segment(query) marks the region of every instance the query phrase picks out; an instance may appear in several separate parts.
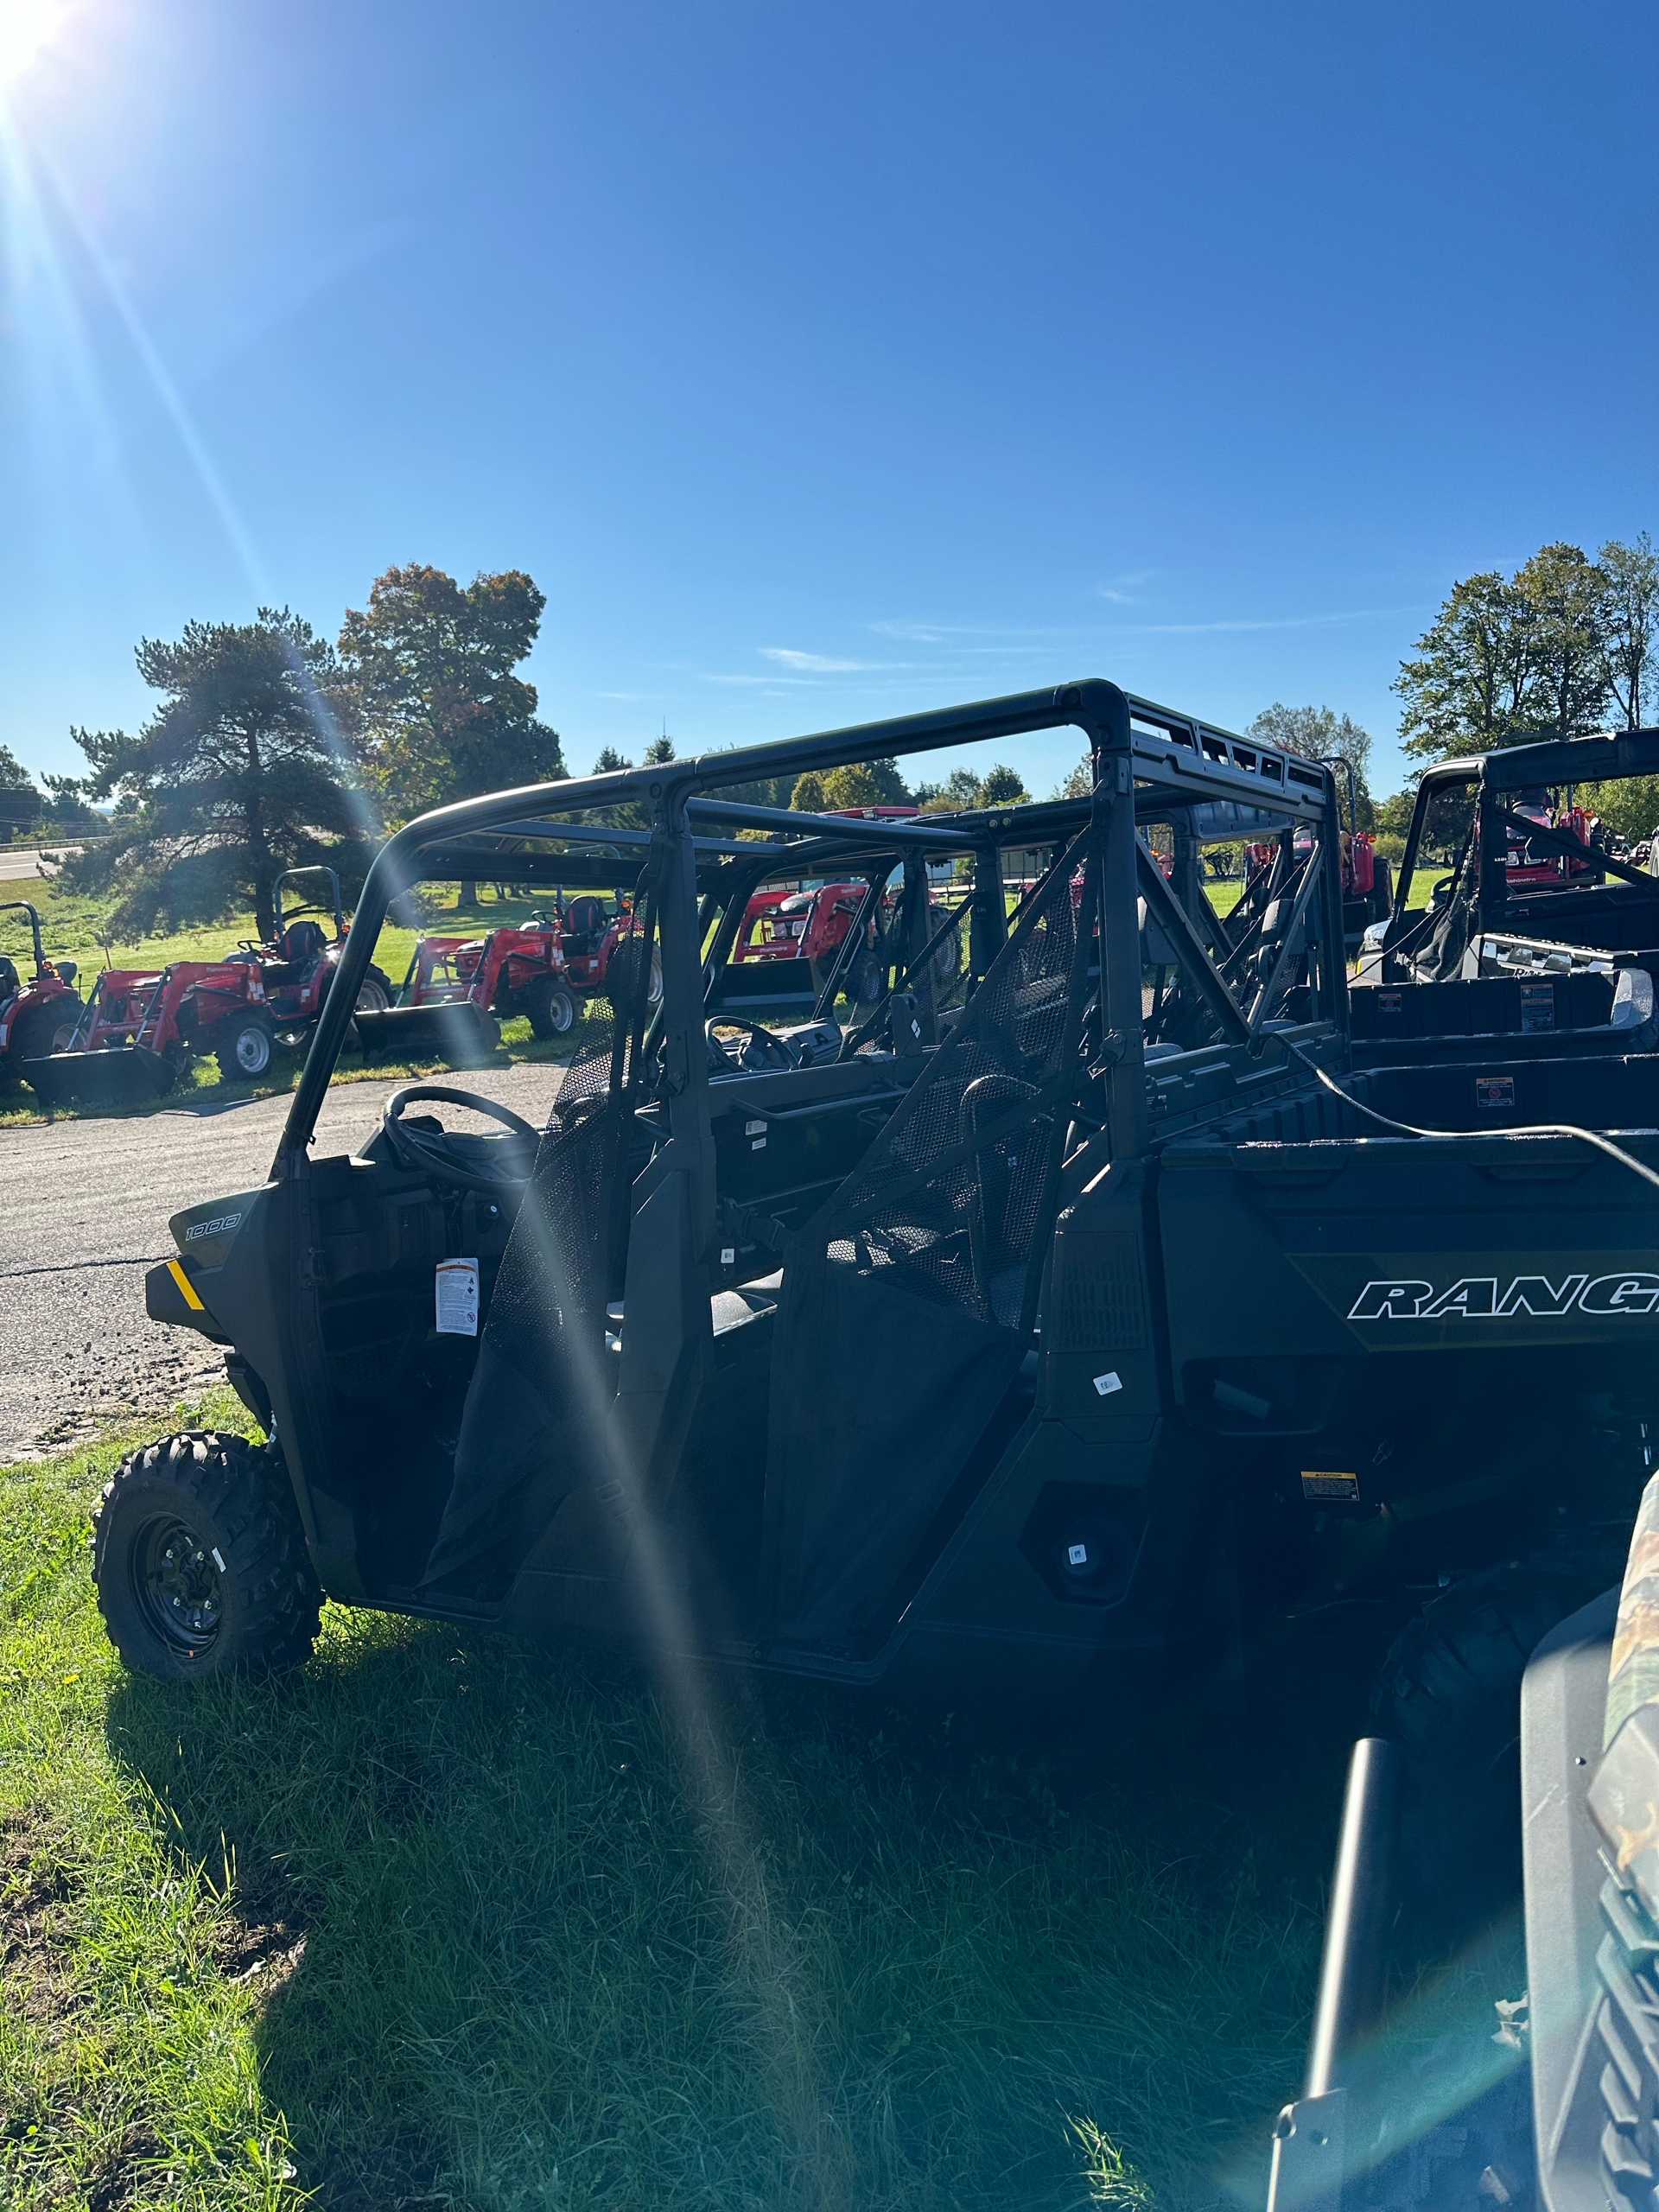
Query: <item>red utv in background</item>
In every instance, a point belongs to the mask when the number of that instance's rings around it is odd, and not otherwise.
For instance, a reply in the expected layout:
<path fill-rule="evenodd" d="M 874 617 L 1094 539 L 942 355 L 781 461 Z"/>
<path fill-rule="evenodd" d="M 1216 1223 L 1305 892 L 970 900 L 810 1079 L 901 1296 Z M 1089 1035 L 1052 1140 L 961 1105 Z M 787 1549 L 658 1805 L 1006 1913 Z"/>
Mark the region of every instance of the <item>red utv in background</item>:
<path fill-rule="evenodd" d="M 27 901 L 0 902 L 0 911 L 21 911 L 29 918 L 33 949 L 33 976 L 25 982 L 11 957 L 0 953 L 0 1088 L 10 1088 L 24 1078 L 24 1062 L 54 1052 L 72 1034 L 84 1007 L 73 985 L 78 971 L 75 962 L 49 962 L 45 957 L 39 915 Z"/>

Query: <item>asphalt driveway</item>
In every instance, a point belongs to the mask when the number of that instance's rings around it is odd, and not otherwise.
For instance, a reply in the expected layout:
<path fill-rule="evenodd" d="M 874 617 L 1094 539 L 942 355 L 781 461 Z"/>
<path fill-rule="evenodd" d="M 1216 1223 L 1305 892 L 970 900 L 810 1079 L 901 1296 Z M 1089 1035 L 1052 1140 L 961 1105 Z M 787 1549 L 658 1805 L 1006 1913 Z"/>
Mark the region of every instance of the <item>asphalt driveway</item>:
<path fill-rule="evenodd" d="M 0 1129 L 0 1461 L 65 1447 L 116 1414 L 164 1413 L 182 1395 L 221 1376 L 220 1357 L 202 1339 L 149 1322 L 143 1306 L 143 1267 L 174 1252 L 166 1222 L 180 1208 L 264 1181 L 290 1102 L 280 1096 L 247 1102 L 167 1105 L 141 1118 L 63 1120 L 47 1126 Z M 537 1124 L 546 1117 L 562 1071 L 556 1065 L 522 1064 L 452 1075 L 454 1084 L 492 1096 Z M 325 1101 L 314 1151 L 351 1150 L 371 1134 L 394 1079 L 338 1084 Z"/>

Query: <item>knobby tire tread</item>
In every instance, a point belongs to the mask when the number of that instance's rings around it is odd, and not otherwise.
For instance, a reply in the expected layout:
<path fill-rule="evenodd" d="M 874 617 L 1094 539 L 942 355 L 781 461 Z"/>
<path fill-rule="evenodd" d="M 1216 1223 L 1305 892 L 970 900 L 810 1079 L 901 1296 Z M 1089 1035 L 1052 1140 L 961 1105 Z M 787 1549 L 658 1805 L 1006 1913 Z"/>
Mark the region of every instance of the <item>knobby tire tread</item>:
<path fill-rule="evenodd" d="M 104 1491 L 92 1516 L 92 1572 L 99 1609 L 115 1646 L 127 1663 L 153 1673 L 142 1655 L 126 1649 L 106 1591 L 111 1565 L 122 1574 L 126 1564 L 109 1558 L 110 1533 L 119 1506 L 151 1478 L 170 1482 L 197 1502 L 213 1521 L 227 1568 L 240 1586 L 241 1636 L 228 1662 L 202 1672 L 280 1673 L 303 1662 L 314 1647 L 320 1624 L 321 1594 L 309 1560 L 297 1511 L 286 1478 L 265 1454 L 233 1433 L 199 1430 L 178 1433 L 129 1453 Z"/>

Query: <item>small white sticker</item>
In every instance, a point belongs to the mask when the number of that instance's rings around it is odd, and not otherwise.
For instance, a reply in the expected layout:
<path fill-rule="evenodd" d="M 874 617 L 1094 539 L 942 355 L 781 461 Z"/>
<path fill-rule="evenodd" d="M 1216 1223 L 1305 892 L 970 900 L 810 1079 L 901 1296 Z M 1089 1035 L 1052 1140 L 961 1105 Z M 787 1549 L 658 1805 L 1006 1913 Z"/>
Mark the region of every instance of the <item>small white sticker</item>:
<path fill-rule="evenodd" d="M 1086 1545 L 1078 1543 L 1070 1546 L 1068 1549 L 1068 1562 L 1074 1567 L 1082 1567 L 1087 1563 L 1088 1555 Z"/>
<path fill-rule="evenodd" d="M 746 1122 L 745 1128 L 746 1136 L 753 1137 L 765 1135 L 767 1125 L 764 1120 L 750 1120 Z"/>
<path fill-rule="evenodd" d="M 919 1039 L 922 1034 L 918 1020 L 912 1019 L 911 1025 L 913 1035 Z"/>
<path fill-rule="evenodd" d="M 226 1572 L 226 1563 L 219 1548 L 215 1546 L 212 1551 L 211 1555 L 217 1568 L 221 1573 Z"/>
<path fill-rule="evenodd" d="M 724 1267 L 729 1267 L 734 1264 L 735 1257 L 735 1248 L 721 1248 L 720 1259 L 721 1264 Z"/>
<path fill-rule="evenodd" d="M 477 1336 L 478 1328 L 479 1290 L 479 1264 L 475 1259 L 450 1259 L 438 1264 L 435 1272 L 435 1326 L 437 1332 Z"/>
<path fill-rule="evenodd" d="M 763 1136 L 753 1141 L 751 1146 L 752 1152 L 766 1148 L 766 1139 Z"/>
<path fill-rule="evenodd" d="M 1120 1390 L 1122 1387 L 1119 1375 L 1115 1370 L 1093 1378 L 1094 1387 L 1098 1394 L 1103 1396 Z"/>

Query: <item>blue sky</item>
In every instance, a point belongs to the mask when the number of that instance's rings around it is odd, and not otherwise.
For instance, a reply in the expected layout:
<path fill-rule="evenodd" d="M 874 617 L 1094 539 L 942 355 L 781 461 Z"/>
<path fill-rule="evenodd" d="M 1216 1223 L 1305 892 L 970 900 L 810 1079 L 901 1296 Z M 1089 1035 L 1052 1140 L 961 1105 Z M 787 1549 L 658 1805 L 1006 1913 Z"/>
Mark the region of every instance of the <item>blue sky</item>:
<path fill-rule="evenodd" d="M 1390 678 L 1456 575 L 1520 562 L 1541 543 L 1656 530 L 1654 89 L 1659 17 L 1650 5 L 1181 4 L 582 6 L 422 0 L 65 0 L 45 46 L 6 91 L 0 323 L 0 736 L 34 769 L 78 767 L 69 724 L 134 725 L 146 709 L 134 642 L 284 601 L 329 632 L 391 562 L 531 571 L 550 601 L 531 673 L 578 770 L 607 742 L 633 752 L 664 724 L 685 752 L 1096 674 L 1236 727 L 1274 698 L 1350 711 L 1378 739 L 1377 788 L 1402 779 Z M 1033 789 L 1049 789 L 1075 751 L 1061 736 L 1017 755 Z"/>

